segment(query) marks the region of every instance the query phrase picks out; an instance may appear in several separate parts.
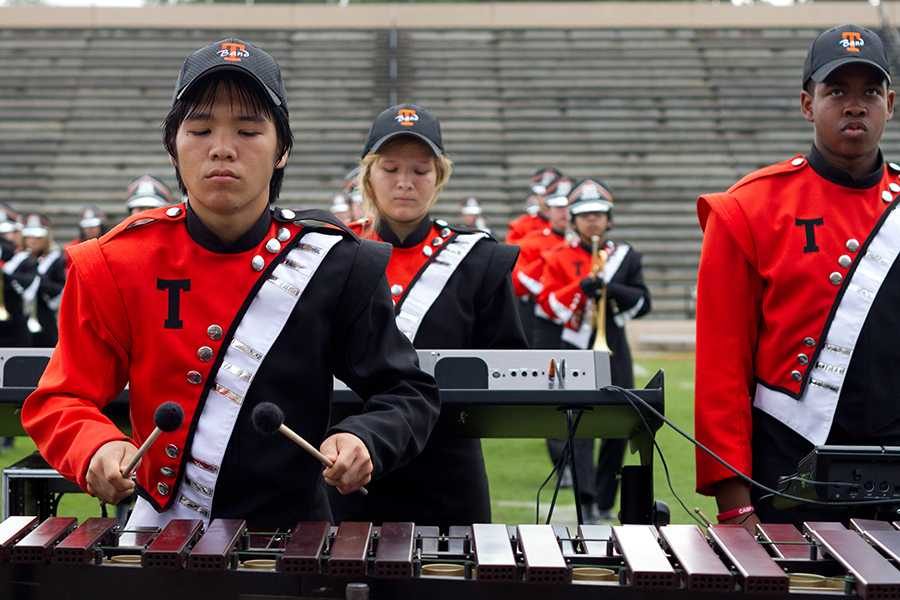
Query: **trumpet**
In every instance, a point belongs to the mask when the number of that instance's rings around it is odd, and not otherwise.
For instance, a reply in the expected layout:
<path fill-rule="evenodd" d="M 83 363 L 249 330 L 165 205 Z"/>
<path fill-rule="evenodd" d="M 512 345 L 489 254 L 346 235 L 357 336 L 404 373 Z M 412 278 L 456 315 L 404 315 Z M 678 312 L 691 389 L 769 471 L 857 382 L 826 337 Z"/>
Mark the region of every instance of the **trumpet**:
<path fill-rule="evenodd" d="M 4 322 L 10 320 L 10 315 L 5 305 L 5 280 L 6 276 L 4 272 L 0 272 L 0 322 Z"/>
<path fill-rule="evenodd" d="M 594 326 L 595 336 L 592 348 L 594 350 L 604 351 L 611 354 L 611 350 L 607 344 L 605 322 L 606 324 L 606 289 L 605 285 L 596 301 L 594 313 Z M 608 257 L 606 249 L 600 249 L 600 236 L 591 236 L 592 246 L 592 262 L 591 269 L 594 277 L 601 277 Z"/>

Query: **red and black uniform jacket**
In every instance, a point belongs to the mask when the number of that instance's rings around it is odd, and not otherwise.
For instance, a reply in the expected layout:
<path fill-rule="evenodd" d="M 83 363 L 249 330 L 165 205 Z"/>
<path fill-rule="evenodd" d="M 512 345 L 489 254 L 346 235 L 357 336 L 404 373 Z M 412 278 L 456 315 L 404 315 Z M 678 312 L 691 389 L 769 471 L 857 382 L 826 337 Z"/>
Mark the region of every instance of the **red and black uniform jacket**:
<path fill-rule="evenodd" d="M 895 199 L 900 191 L 900 167 L 880 161 L 874 173 L 857 180 L 831 167 L 814 147 L 809 157 L 799 156 L 749 174 L 725 193 L 704 195 L 697 202 L 704 239 L 698 277 L 695 417 L 697 438 L 743 473 L 762 476 L 770 482 L 794 470 L 803 450 L 833 440 L 836 431 L 853 432 L 853 443 L 872 442 L 900 433 L 900 408 L 895 391 L 900 385 L 900 348 L 893 342 L 900 331 L 900 275 L 896 268 L 900 236 Z M 716 483 L 735 475 L 698 450 L 697 455 L 697 490 L 712 494 Z M 768 420 L 803 442 L 792 450 L 772 446 L 780 441 L 753 446 L 752 438 Z M 788 469 L 782 472 L 754 473 L 753 464 L 766 455 L 767 470 Z"/>
<path fill-rule="evenodd" d="M 368 222 L 358 222 L 351 226 L 369 238 L 392 243 L 393 249 L 386 273 L 395 304 L 395 313 L 399 327 L 419 349 L 525 349 L 527 345 L 516 307 L 510 274 L 518 252 L 517 248 L 498 243 L 485 232 L 454 227 L 443 221 L 426 218 L 417 229 L 401 242 L 388 227 L 373 228 Z M 436 525 L 459 525 L 490 521 L 490 505 L 486 474 L 479 440 L 453 438 L 439 426 L 431 437 L 425 450 L 410 464 L 373 483 L 368 498 L 332 497 L 334 506 L 347 517 L 378 522 L 403 520 Z M 433 300 L 429 307 L 423 306 L 431 296 Z"/>
<path fill-rule="evenodd" d="M 595 333 L 593 326 L 595 299 L 587 297 L 580 285 L 581 281 L 591 273 L 592 264 L 591 249 L 577 240 L 573 240 L 546 253 L 546 263 L 541 279 L 543 289 L 537 300 L 542 309 L 563 324 L 562 335 L 563 347 L 584 349 L 592 346 Z M 609 255 L 606 268 L 601 274 L 606 283 L 606 341 L 612 352 L 611 358 L 612 383 L 625 387 L 633 387 L 632 361 L 624 326 L 629 319 L 643 317 L 651 308 L 650 294 L 643 278 L 641 255 L 627 244 L 616 244 L 608 240 L 604 245 Z"/>
<path fill-rule="evenodd" d="M 129 383 L 133 443 L 141 444 L 154 428 L 154 410 L 165 401 L 177 402 L 185 412 L 181 428 L 162 435 L 143 458 L 137 470 L 138 493 L 160 511 L 179 503 L 186 463 L 194 464 L 191 449 L 205 405 L 240 406 L 220 464 L 211 466 L 218 475 L 209 517 L 245 518 L 256 526 L 291 527 L 299 520 L 330 518 L 319 462 L 279 435 L 263 436 L 252 427 L 250 413 L 262 401 L 274 402 L 285 412 L 285 423 L 317 448 L 325 437 L 337 431 L 351 432 L 364 442 L 372 457 L 376 477 L 403 465 L 423 448 L 440 410 L 434 379 L 419 370 L 413 348 L 394 326 L 392 306 L 384 276 L 387 251 L 329 223 L 334 219 L 318 211 L 266 210 L 244 237 L 226 246 L 184 204 L 144 212 L 128 218 L 101 239 L 88 241 L 70 249 L 71 266 L 60 313 L 61 339 L 35 392 L 24 402 L 21 421 L 45 458 L 57 471 L 83 488 L 90 459 L 103 443 L 128 439 L 100 410 Z M 333 375 L 348 383 L 365 401 L 364 412 L 329 426 Z M 303 264 L 287 264 L 295 250 L 318 266 L 306 279 L 302 293 L 275 275 L 292 268 L 302 280 Z M 255 347 L 253 330 L 242 340 L 234 335 L 251 312 L 262 319 L 259 331 L 274 340 L 267 350 Z M 269 308 L 288 306 L 281 331 L 265 332 L 268 317 L 255 309 L 257 298 L 271 297 Z M 247 392 L 240 397 L 221 382 L 243 381 Z M 240 355 L 253 369 L 225 363 L 224 356 Z"/>

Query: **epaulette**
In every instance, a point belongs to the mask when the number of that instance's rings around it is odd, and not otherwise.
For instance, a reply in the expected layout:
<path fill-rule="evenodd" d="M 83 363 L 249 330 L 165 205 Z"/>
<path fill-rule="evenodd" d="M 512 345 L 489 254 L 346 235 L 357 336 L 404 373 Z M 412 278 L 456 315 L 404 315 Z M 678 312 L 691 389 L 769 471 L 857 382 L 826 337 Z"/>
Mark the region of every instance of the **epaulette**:
<path fill-rule="evenodd" d="M 489 239 L 496 241 L 492 234 L 476 228 L 470 228 L 451 224 L 445 220 L 440 218 L 433 220 L 434 225 L 441 229 L 463 234 L 484 233 L 487 237 Z"/>
<path fill-rule="evenodd" d="M 272 208 L 273 215 L 273 219 L 281 223 L 291 222 L 306 227 L 314 227 L 321 230 L 329 230 L 336 233 L 341 233 L 355 240 L 359 240 L 359 236 L 351 228 L 335 217 L 329 212 L 317 209 L 296 210 L 289 208 L 276 208 Z"/>
<path fill-rule="evenodd" d="M 748 174 L 733 185 L 728 191 L 732 192 L 748 184 L 763 178 L 788 174 L 799 172 L 808 166 L 808 161 L 804 155 L 797 155 L 790 159 L 764 167 Z"/>
<path fill-rule="evenodd" d="M 166 223 L 166 222 L 175 223 L 183 221 L 186 213 L 184 203 L 180 204 L 161 207 L 151 209 L 134 214 L 127 217 L 100 238 L 100 242 L 103 243 L 116 237 L 124 233 L 153 224 Z"/>

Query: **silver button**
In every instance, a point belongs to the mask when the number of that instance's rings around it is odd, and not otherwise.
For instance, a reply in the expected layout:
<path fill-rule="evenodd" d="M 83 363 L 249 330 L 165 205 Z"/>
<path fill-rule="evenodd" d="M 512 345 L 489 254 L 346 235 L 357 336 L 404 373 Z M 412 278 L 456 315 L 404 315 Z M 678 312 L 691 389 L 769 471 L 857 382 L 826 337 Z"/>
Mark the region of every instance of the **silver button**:
<path fill-rule="evenodd" d="M 163 476 L 168 477 L 174 477 L 175 475 L 175 471 L 171 467 L 165 466 L 160 469 L 160 472 Z"/>
<path fill-rule="evenodd" d="M 201 361 L 206 362 L 212 359 L 213 355 L 213 351 L 211 347 L 207 346 L 201 346 L 197 351 L 197 356 Z"/>
<path fill-rule="evenodd" d="M 165 214 L 170 217 L 173 218 L 180 216 L 182 212 L 182 208 L 176 206 L 168 209 L 167 209 Z"/>
<path fill-rule="evenodd" d="M 207 331 L 208 337 L 212 340 L 216 341 L 222 338 L 223 334 L 223 330 L 222 327 L 216 324 L 211 324 L 213 325 L 208 326 Z"/>
<path fill-rule="evenodd" d="M 165 449 L 166 455 L 170 458 L 177 458 L 179 454 L 179 449 L 176 445 L 172 444 L 168 444 Z"/>
<path fill-rule="evenodd" d="M 403 290 L 402 286 L 398 284 L 395 284 L 391 286 L 390 290 L 392 295 L 398 295 L 402 294 Z"/>
<path fill-rule="evenodd" d="M 797 357 L 797 361 L 802 365 L 807 365 L 809 361 L 809 359 L 807 355 L 803 353 L 799 353 Z"/>
<path fill-rule="evenodd" d="M 439 246 L 443 243 L 443 239 L 440 237 L 436 237 L 431 241 L 432 245 L 436 247 Z"/>
<path fill-rule="evenodd" d="M 900 165 L 894 162 L 892 162 L 888 163 L 888 165 L 892 170 L 896 171 L 900 171 Z"/>
<path fill-rule="evenodd" d="M 806 337 L 803 341 L 804 345 L 811 347 L 815 346 L 816 342 L 814 338 L 810 337 Z"/>
<path fill-rule="evenodd" d="M 852 258 L 847 255 L 841 255 L 838 260 L 838 263 L 841 267 L 848 268 L 852 265 Z"/>
<path fill-rule="evenodd" d="M 169 487 L 166 483 L 160 482 L 157 485 L 157 490 L 160 495 L 164 496 L 168 495 L 170 489 Z"/>
<path fill-rule="evenodd" d="M 264 269 L 265 265 L 265 261 L 261 255 L 257 255 L 252 258 L 251 263 L 251 267 L 256 271 L 260 271 Z"/>
<path fill-rule="evenodd" d="M 843 277 L 841 273 L 837 272 L 832 272 L 829 276 L 829 280 L 832 284 L 837 285 L 841 284 Z"/>
<path fill-rule="evenodd" d="M 296 218 L 296 214 L 293 210 L 289 209 L 281 209 L 280 216 L 285 220 L 293 220 Z"/>
<path fill-rule="evenodd" d="M 433 253 L 433 249 L 429 246 L 425 246 L 423 249 L 423 253 L 426 257 L 430 257 Z"/>
<path fill-rule="evenodd" d="M 437 226 L 443 228 L 445 228 L 449 226 L 448 222 L 442 219 L 438 219 L 434 221 Z"/>
<path fill-rule="evenodd" d="M 881 195 L 884 202 L 889 203 L 893 201 L 893 196 L 889 191 L 885 190 L 886 191 L 883 191 Z"/>
<path fill-rule="evenodd" d="M 189 383 L 196 385 L 202 383 L 202 375 L 197 371 L 191 370 L 186 374 L 186 378 Z"/>
<path fill-rule="evenodd" d="M 794 166 L 800 166 L 804 164 L 806 159 L 799 157 L 792 159 L 791 164 Z"/>
<path fill-rule="evenodd" d="M 282 227 L 278 231 L 276 235 L 278 241 L 282 242 L 286 242 L 291 236 L 290 232 L 287 228 Z"/>
<path fill-rule="evenodd" d="M 791 372 L 791 377 L 796 381 L 801 381 L 802 379 L 802 374 L 799 370 L 795 370 Z"/>
<path fill-rule="evenodd" d="M 268 240 L 265 247 L 268 252 L 273 253 L 278 253 L 281 249 L 281 243 L 277 239 L 273 238 Z"/>
<path fill-rule="evenodd" d="M 847 240 L 846 245 L 847 249 L 852 252 L 856 252 L 859 249 L 860 245 L 859 241 L 851 238 Z"/>
<path fill-rule="evenodd" d="M 892 192 L 896 193 L 900 193 L 900 184 L 899 184 L 895 182 L 891 182 L 888 187 Z"/>
<path fill-rule="evenodd" d="M 445 228 L 441 230 L 441 236 L 444 238 L 446 238 L 450 236 L 451 232 L 452 231 L 448 228 Z"/>

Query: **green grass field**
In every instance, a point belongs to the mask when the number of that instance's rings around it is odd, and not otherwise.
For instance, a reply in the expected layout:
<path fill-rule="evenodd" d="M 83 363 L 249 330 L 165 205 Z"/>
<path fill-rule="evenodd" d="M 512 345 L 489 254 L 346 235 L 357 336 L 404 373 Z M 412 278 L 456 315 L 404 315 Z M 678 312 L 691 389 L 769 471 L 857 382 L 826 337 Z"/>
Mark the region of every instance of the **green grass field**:
<path fill-rule="evenodd" d="M 533 522 L 535 517 L 535 496 L 538 488 L 547 476 L 551 467 L 544 440 L 524 439 L 500 440 L 492 439 L 483 441 L 491 488 L 494 521 L 512 524 Z M 666 373 L 666 415 L 688 432 L 693 432 L 693 355 L 674 356 L 638 356 L 635 361 L 636 385 L 641 388 L 659 368 Z M 706 515 L 715 515 L 713 500 L 694 494 L 694 460 L 693 447 L 665 425 L 656 437 L 668 464 L 675 491 L 690 509 L 700 507 Z M 668 487 L 658 457 L 654 457 L 655 496 L 669 505 L 672 512 L 672 521 L 676 523 L 690 522 L 691 518 L 677 502 Z M 83 518 L 99 515 L 99 503 L 85 494 L 70 494 L 63 497 L 58 514 Z M 574 522 L 574 503 L 570 490 L 563 490 L 560 494 L 554 521 Z M 29 438 L 17 438 L 15 449 L 0 456 L 0 464 L 7 466 L 33 451 L 34 447 Z M 549 504 L 552 491 L 549 484 L 541 498 L 542 510 Z M 628 456 L 626 462 L 636 462 L 636 457 Z"/>

